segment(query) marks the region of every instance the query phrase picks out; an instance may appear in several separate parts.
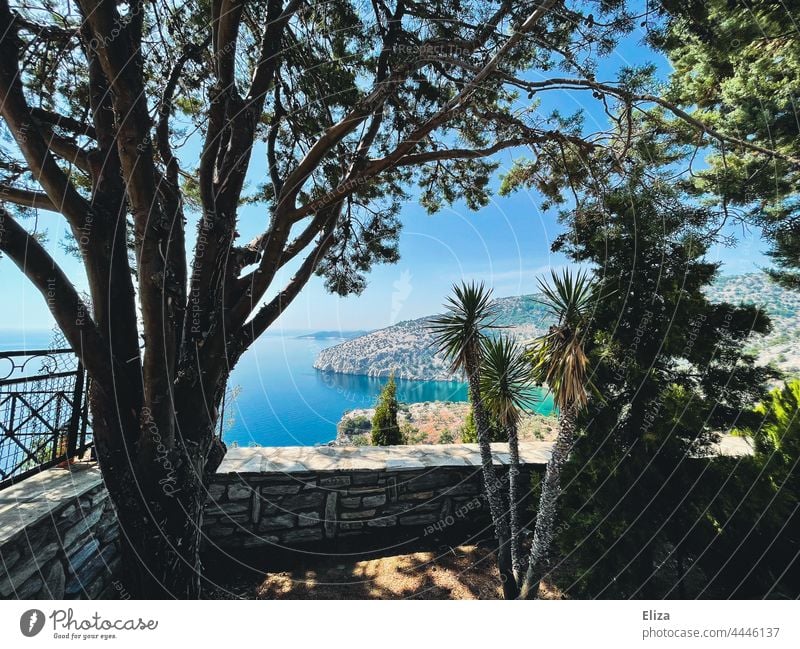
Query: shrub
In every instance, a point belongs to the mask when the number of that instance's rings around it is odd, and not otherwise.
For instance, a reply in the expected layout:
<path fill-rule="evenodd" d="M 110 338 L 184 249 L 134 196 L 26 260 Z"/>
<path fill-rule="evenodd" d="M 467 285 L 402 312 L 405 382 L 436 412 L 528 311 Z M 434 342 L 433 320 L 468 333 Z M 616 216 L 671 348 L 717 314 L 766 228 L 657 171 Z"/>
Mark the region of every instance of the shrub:
<path fill-rule="evenodd" d="M 427 435 L 411 424 L 410 422 L 406 421 L 401 426 L 401 434 L 404 444 L 409 445 L 415 445 L 425 443 L 427 439 Z"/>
<path fill-rule="evenodd" d="M 439 443 L 442 444 L 450 444 L 454 443 L 455 439 L 453 433 L 449 430 L 445 430 L 440 434 Z"/>
<path fill-rule="evenodd" d="M 364 415 L 357 415 L 345 419 L 340 425 L 341 432 L 348 436 L 353 436 L 370 432 L 372 424 L 368 417 Z"/>

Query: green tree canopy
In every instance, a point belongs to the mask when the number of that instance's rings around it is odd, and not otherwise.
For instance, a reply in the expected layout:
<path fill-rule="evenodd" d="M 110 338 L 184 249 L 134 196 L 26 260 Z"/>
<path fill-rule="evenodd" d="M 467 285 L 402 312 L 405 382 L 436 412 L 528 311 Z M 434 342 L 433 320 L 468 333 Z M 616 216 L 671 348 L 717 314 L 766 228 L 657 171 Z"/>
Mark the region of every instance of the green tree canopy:
<path fill-rule="evenodd" d="M 795 19 L 800 12 L 798 0 L 768 0 L 752 3 L 723 0 L 665 0 L 661 3 L 665 18 L 663 28 L 652 31 L 650 41 L 665 52 L 673 67 L 666 97 L 691 112 L 692 116 L 722 131 L 761 146 L 781 151 L 795 160 L 775 158 L 768 160 L 752 151 L 729 143 L 703 142 L 682 127 L 683 139 L 689 146 L 703 149 L 687 185 L 697 195 L 725 207 L 732 219 L 746 219 L 763 227 L 772 244 L 771 254 L 781 272 L 775 274 L 785 285 L 800 288 L 800 165 L 800 43 Z M 705 152 L 707 165 L 700 164 Z"/>
<path fill-rule="evenodd" d="M 403 437 L 398 422 L 398 404 L 396 396 L 396 383 L 393 374 L 383 388 L 376 404 L 376 410 L 372 420 L 371 440 L 373 446 L 403 445 Z"/>
<path fill-rule="evenodd" d="M 579 436 L 564 476 L 564 531 L 558 536 L 562 566 L 559 586 L 573 596 L 610 597 L 657 597 L 682 595 L 694 582 L 682 580 L 683 571 L 702 550 L 701 541 L 716 533 L 705 510 L 716 493 L 696 458 L 707 456 L 718 435 L 749 418 L 750 405 L 764 396 L 764 383 L 771 373 L 741 351 L 749 334 L 768 331 L 768 319 L 754 306 L 710 303 L 703 291 L 716 276 L 718 266 L 704 259 L 711 239 L 702 235 L 716 216 L 711 209 L 698 206 L 657 175 L 644 189 L 640 178 L 627 179 L 614 186 L 587 187 L 577 210 L 568 215 L 573 228 L 554 245 L 578 262 L 590 264 L 603 296 L 594 306 L 587 336 L 587 352 L 597 395 L 579 419 Z M 703 580 L 699 569 L 692 578 Z"/>

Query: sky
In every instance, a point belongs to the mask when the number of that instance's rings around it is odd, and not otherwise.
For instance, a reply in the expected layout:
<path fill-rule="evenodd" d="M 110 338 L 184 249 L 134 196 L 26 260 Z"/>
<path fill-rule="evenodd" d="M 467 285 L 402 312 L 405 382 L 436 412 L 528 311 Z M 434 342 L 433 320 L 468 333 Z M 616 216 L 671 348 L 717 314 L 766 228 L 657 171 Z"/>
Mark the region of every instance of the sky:
<path fill-rule="evenodd" d="M 454 282 L 473 279 L 484 281 L 500 297 L 536 292 L 537 277 L 567 264 L 565 257 L 550 252 L 550 245 L 561 230 L 555 210 L 543 212 L 536 192 L 521 191 L 504 198 L 495 193 L 489 205 L 476 213 L 459 204 L 430 216 L 413 198 L 403 205 L 400 216 L 403 226 L 399 244 L 401 259 L 397 264 L 375 266 L 369 277 L 369 285 L 361 295 L 343 298 L 326 293 L 321 278 L 314 277 L 273 326 L 273 332 L 304 330 L 355 330 L 374 329 L 438 312 Z M 45 302 L 8 258 L 0 258 L 0 296 L 5 309 L 0 310 L 0 330 L 49 330 L 55 325 Z M 708 257 L 723 263 L 723 274 L 751 273 L 769 264 L 763 252 L 768 248 L 757 232 L 738 231 L 731 231 L 739 241 L 735 248 L 714 248 Z M 80 290 L 87 290 L 80 261 L 65 254 L 56 243 L 63 237 L 65 226 L 62 216 L 40 211 L 37 222 L 27 221 L 28 229 L 46 230 L 51 253 Z M 611 78 L 616 67 L 650 60 L 657 62 L 660 77 L 668 75 L 668 63 L 638 43 L 643 34 L 636 34 L 625 40 L 599 71 L 598 79 Z M 556 106 L 566 112 L 585 105 L 589 122 L 602 120 L 592 112 L 591 94 L 561 91 L 545 110 Z M 265 207 L 249 206 L 242 209 L 239 229 L 245 241 L 266 227 L 267 216 Z M 256 145 L 247 181 L 254 185 L 267 175 L 263 145 Z M 525 153 L 516 149 L 498 154 L 494 159 L 501 164 L 491 185 L 497 190 L 500 176 L 509 169 L 515 157 Z M 191 143 L 181 156 L 186 160 L 197 160 L 198 153 Z M 278 279 L 287 280 L 291 267 Z M 186 233 L 195 231 L 191 222 Z"/>

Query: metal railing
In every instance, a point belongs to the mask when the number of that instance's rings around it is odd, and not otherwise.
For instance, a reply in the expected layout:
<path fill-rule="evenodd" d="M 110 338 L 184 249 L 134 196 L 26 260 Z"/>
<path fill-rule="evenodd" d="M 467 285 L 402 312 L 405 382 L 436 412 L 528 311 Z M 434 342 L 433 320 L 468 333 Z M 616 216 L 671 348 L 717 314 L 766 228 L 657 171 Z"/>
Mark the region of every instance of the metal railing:
<path fill-rule="evenodd" d="M 92 444 L 92 435 L 88 420 L 88 378 L 82 365 L 72 350 L 66 348 L 46 350 L 0 351 L 0 489 L 42 470 L 84 454 Z"/>

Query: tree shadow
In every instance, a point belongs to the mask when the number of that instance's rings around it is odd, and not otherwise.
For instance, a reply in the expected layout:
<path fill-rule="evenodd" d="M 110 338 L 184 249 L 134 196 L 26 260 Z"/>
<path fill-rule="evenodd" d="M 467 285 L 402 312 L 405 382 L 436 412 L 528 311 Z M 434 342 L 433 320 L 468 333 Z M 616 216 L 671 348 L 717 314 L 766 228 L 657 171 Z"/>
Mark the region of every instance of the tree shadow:
<path fill-rule="evenodd" d="M 237 572 L 222 571 L 215 577 L 208 575 L 208 582 L 214 586 L 206 589 L 206 598 L 304 599 L 343 600 L 376 599 L 499 599 L 502 593 L 494 552 L 489 544 L 480 543 L 475 545 L 408 548 L 401 554 L 371 553 L 344 556 L 340 555 L 296 554 L 290 565 L 277 561 L 262 571 L 250 570 Z"/>

